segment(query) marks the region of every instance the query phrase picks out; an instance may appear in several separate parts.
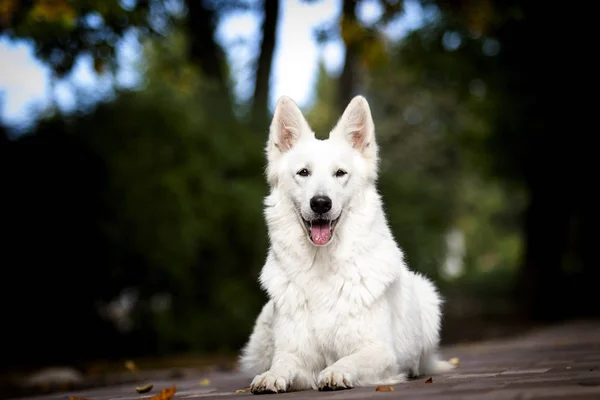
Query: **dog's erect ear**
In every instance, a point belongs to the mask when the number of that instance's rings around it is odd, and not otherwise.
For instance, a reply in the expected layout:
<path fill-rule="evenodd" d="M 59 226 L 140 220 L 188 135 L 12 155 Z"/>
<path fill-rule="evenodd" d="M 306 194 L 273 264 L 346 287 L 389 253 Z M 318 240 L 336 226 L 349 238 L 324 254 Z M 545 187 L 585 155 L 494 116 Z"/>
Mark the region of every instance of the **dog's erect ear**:
<path fill-rule="evenodd" d="M 301 140 L 315 137 L 297 104 L 290 98 L 286 96 L 282 96 L 278 101 L 270 128 L 269 138 L 267 142 L 266 152 L 268 161 L 267 174 L 267 180 L 271 186 L 276 186 L 278 181 L 278 174 L 277 169 L 278 161 L 282 155 L 288 151 Z"/>
<path fill-rule="evenodd" d="M 300 109 L 292 99 L 286 96 L 282 96 L 277 102 L 273 119 L 270 128 L 270 132 L 267 151 L 270 155 L 273 152 L 283 154 L 293 147 L 297 142 L 306 136 L 314 136 Z"/>
<path fill-rule="evenodd" d="M 330 138 L 337 138 L 345 140 L 354 148 L 361 152 L 365 158 L 376 161 L 377 155 L 377 147 L 375 141 L 375 137 L 374 124 L 368 102 L 363 96 L 355 96 L 350 102 L 337 124 L 330 134 Z"/>

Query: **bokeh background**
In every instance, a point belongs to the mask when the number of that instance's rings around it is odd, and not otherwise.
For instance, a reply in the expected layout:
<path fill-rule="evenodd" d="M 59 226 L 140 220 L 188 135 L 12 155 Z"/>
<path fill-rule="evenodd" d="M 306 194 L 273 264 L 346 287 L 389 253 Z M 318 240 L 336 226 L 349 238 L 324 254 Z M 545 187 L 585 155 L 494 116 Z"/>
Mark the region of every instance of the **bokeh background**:
<path fill-rule="evenodd" d="M 187 363 L 216 358 L 232 360 L 246 340 L 265 298 L 256 281 L 268 246 L 261 205 L 267 190 L 263 150 L 275 101 L 283 93 L 296 99 L 317 135 L 324 138 L 354 94 L 366 95 L 373 111 L 382 158 L 379 186 L 394 233 L 412 268 L 435 280 L 446 298 L 443 339 L 446 344 L 511 334 L 538 324 L 599 315 L 596 286 L 600 276 L 592 256 L 593 201 L 587 190 L 595 185 L 593 177 L 585 178 L 583 137 L 591 132 L 574 126 L 577 119 L 568 107 L 584 100 L 561 94 L 566 87 L 587 84 L 574 66 L 582 62 L 568 45 L 584 35 L 583 30 L 556 29 L 570 19 L 567 9 L 525 0 L 263 0 L 1 0 L 0 5 L 0 154 L 1 194 L 0 309 L 1 313 L 0 370 L 14 375 L 50 365 L 69 365 L 87 373 L 97 364 L 129 359 Z"/>

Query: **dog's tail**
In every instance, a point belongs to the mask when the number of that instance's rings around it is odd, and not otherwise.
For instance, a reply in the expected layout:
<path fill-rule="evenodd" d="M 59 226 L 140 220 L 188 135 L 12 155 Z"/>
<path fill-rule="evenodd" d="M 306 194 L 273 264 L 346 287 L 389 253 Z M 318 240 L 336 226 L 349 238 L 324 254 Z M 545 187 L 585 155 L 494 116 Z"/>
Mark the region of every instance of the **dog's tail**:
<path fill-rule="evenodd" d="M 433 375 L 442 374 L 450 371 L 454 369 L 456 365 L 454 365 L 448 361 L 441 360 L 437 354 L 427 354 L 423 359 L 421 363 L 421 375 Z"/>

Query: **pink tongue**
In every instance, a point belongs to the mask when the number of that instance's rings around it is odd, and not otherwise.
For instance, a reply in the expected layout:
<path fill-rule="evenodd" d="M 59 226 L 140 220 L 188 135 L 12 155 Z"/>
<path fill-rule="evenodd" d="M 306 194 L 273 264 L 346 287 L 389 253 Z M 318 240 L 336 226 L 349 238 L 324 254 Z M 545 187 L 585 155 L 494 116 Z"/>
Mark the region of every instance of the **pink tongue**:
<path fill-rule="evenodd" d="M 329 224 L 328 222 L 322 223 L 314 222 L 311 227 L 311 233 L 312 239 L 315 244 L 322 245 L 326 244 L 329 240 L 331 235 Z"/>

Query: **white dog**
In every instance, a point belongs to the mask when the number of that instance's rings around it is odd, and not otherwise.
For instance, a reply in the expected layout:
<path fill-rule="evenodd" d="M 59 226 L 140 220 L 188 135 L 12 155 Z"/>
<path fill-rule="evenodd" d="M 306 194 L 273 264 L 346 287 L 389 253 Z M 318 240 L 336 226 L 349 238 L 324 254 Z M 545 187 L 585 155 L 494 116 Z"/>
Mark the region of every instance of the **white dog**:
<path fill-rule="evenodd" d="M 364 97 L 358 96 L 351 101 L 327 141 L 317 139 L 294 101 L 284 95 L 277 104 L 266 149 L 268 161 L 267 176 L 271 191 L 265 202 L 265 214 L 270 240 L 270 249 L 260 276 L 261 284 L 271 299 L 263 308 L 240 358 L 240 370 L 255 377 L 251 384 L 252 393 L 273 393 L 304 389 L 335 390 L 361 386 L 398 384 L 410 376 L 440 373 L 453 368 L 452 364 L 438 359 L 437 353 L 441 320 L 441 299 L 431 281 L 409 270 L 388 226 L 376 184 L 378 165 L 378 152 L 370 108 Z"/>

